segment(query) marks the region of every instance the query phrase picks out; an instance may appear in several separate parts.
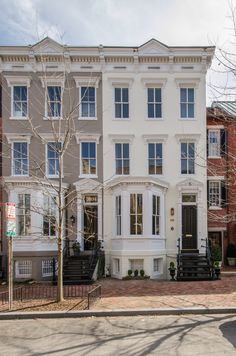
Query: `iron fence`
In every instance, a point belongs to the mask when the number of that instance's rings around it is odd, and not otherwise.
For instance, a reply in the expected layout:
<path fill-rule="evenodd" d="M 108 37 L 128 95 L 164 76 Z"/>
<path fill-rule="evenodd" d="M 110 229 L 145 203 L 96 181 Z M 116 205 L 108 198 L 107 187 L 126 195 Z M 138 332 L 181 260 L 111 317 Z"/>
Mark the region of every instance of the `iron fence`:
<path fill-rule="evenodd" d="M 99 299 L 101 299 L 101 285 L 99 285 L 97 286 L 90 291 L 88 293 L 88 309 L 90 309 L 91 305 Z"/>

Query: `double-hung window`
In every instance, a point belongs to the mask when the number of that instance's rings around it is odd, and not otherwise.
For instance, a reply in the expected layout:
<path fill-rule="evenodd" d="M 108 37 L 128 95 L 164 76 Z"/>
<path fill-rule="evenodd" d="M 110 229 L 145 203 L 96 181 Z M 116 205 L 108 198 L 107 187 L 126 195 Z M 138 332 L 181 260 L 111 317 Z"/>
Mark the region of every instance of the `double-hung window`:
<path fill-rule="evenodd" d="M 162 116 L 162 101 L 161 88 L 147 88 L 148 100 L 148 118 L 161 118 Z"/>
<path fill-rule="evenodd" d="M 12 111 L 13 117 L 27 117 L 28 111 L 28 90 L 27 86 L 23 86 L 19 85 L 20 86 L 13 86 L 12 91 L 13 89 L 13 101 L 12 106 L 13 104 Z"/>
<path fill-rule="evenodd" d="M 221 136 L 220 138 L 221 131 L 219 130 L 208 130 L 208 156 L 211 157 L 220 157 L 221 145 Z"/>
<path fill-rule="evenodd" d="M 121 235 L 121 196 L 119 195 L 120 196 L 116 196 L 116 207 L 115 211 L 116 217 L 116 235 L 119 236 Z"/>
<path fill-rule="evenodd" d="M 43 228 L 43 235 L 52 237 L 56 236 L 56 198 L 57 197 L 44 195 L 44 199 Z"/>
<path fill-rule="evenodd" d="M 95 87 L 81 87 L 81 117 L 84 118 L 95 118 L 96 116 L 96 91 Z"/>
<path fill-rule="evenodd" d="M 59 118 L 61 117 L 62 103 L 61 97 L 62 95 L 62 90 L 61 86 L 47 86 L 47 116 L 53 118 Z"/>
<path fill-rule="evenodd" d="M 30 234 L 31 222 L 31 210 L 30 212 L 31 206 L 31 198 L 30 194 L 18 194 L 18 207 L 17 211 L 18 229 L 18 235 L 21 236 L 29 235 Z"/>
<path fill-rule="evenodd" d="M 116 174 L 119 175 L 126 175 L 130 174 L 130 166 L 129 147 L 129 143 L 116 143 L 115 146 L 115 156 L 116 170 Z"/>
<path fill-rule="evenodd" d="M 47 175 L 52 176 L 58 176 L 60 167 L 59 166 L 59 158 L 61 147 L 61 143 L 59 142 L 48 142 L 47 145 Z"/>
<path fill-rule="evenodd" d="M 13 142 L 13 150 L 12 154 L 13 158 L 13 175 L 28 175 L 28 143 L 26 142 Z"/>
<path fill-rule="evenodd" d="M 47 260 L 42 260 L 42 277 L 48 277 L 53 276 L 53 260 L 51 259 Z"/>
<path fill-rule="evenodd" d="M 81 174 L 84 175 L 97 175 L 97 157 L 96 150 L 97 152 L 96 142 L 81 142 Z"/>
<path fill-rule="evenodd" d="M 162 174 L 163 172 L 163 162 L 162 143 L 149 143 L 148 146 L 148 170 L 149 174 L 156 175 Z"/>
<path fill-rule="evenodd" d="M 115 92 L 115 118 L 129 118 L 129 89 L 127 88 L 114 88 Z"/>
<path fill-rule="evenodd" d="M 142 235 L 143 233 L 143 195 L 134 193 L 130 195 L 130 234 L 133 235 Z"/>
<path fill-rule="evenodd" d="M 209 205 L 211 207 L 221 207 L 221 181 L 209 181 L 208 199 Z"/>
<path fill-rule="evenodd" d="M 191 142 L 181 142 L 181 174 L 195 174 L 195 143 Z"/>
<path fill-rule="evenodd" d="M 180 108 L 181 118 L 194 118 L 194 88 L 180 88 Z"/>
<path fill-rule="evenodd" d="M 159 196 L 153 195 L 152 200 L 152 235 L 159 235 L 160 233 L 160 198 Z"/>

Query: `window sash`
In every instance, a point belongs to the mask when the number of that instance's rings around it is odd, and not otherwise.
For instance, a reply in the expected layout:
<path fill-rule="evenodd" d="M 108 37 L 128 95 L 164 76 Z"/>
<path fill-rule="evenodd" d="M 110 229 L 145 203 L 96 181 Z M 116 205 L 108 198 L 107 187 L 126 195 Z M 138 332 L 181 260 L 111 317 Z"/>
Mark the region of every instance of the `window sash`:
<path fill-rule="evenodd" d="M 130 173 L 130 151 L 129 144 L 127 143 L 116 143 L 115 146 L 115 156 L 116 170 L 116 174 L 119 175 L 129 175 Z"/>
<path fill-rule="evenodd" d="M 16 265 L 15 263 L 16 269 L 16 278 L 27 278 L 32 276 L 32 261 L 30 260 L 24 260 L 20 261 L 16 261 Z"/>
<path fill-rule="evenodd" d="M 27 86 L 14 86 L 13 89 L 13 116 L 16 117 L 27 117 L 28 111 L 28 90 Z M 18 90 L 18 94 L 17 92 Z"/>
<path fill-rule="evenodd" d="M 97 173 L 97 151 L 96 142 L 82 142 L 81 145 L 81 170 L 83 175 L 96 175 Z"/>
<path fill-rule="evenodd" d="M 155 195 L 153 195 L 152 200 L 152 235 L 160 235 L 160 197 Z"/>
<path fill-rule="evenodd" d="M 148 118 L 161 118 L 162 116 L 162 97 L 161 88 L 147 88 L 148 98 Z"/>
<path fill-rule="evenodd" d="M 116 196 L 116 235 L 119 236 L 121 235 L 122 228 L 121 227 L 121 221 L 122 217 L 121 210 L 121 196 L 119 195 L 120 196 Z"/>
<path fill-rule="evenodd" d="M 53 260 L 51 259 L 49 260 L 42 260 L 42 276 L 45 277 L 49 277 L 53 275 Z"/>
<path fill-rule="evenodd" d="M 194 112 L 194 106 L 195 95 L 194 88 L 180 88 L 180 104 L 181 118 L 194 118 L 195 113 Z"/>
<path fill-rule="evenodd" d="M 129 89 L 127 88 L 115 88 L 115 118 L 129 118 Z"/>
<path fill-rule="evenodd" d="M 47 116 L 50 117 L 60 117 L 61 115 L 61 104 L 62 106 L 61 94 L 62 88 L 59 86 L 47 86 Z"/>
<path fill-rule="evenodd" d="M 142 235 L 143 233 L 143 198 L 142 194 L 138 194 L 134 193 L 130 195 L 130 234 L 133 235 Z"/>
<path fill-rule="evenodd" d="M 191 142 L 181 142 L 181 174 L 195 174 L 195 143 Z"/>
<path fill-rule="evenodd" d="M 221 182 L 219 181 L 209 181 L 209 195 L 208 199 L 209 201 L 209 206 L 212 207 L 221 207 Z"/>
<path fill-rule="evenodd" d="M 56 197 L 48 196 L 44 195 L 44 205 L 43 224 L 43 234 L 44 236 L 55 237 L 56 235 L 56 206 L 57 208 L 56 201 Z"/>
<path fill-rule="evenodd" d="M 28 175 L 28 143 L 26 142 L 14 142 L 13 145 L 13 175 Z"/>
<path fill-rule="evenodd" d="M 81 87 L 81 117 L 95 117 L 96 115 L 95 109 L 96 97 L 96 91 L 95 87 Z"/>
<path fill-rule="evenodd" d="M 17 212 L 18 230 L 18 235 L 21 236 L 29 235 L 30 234 L 31 222 L 31 198 L 30 194 L 18 194 L 18 208 Z"/>
<path fill-rule="evenodd" d="M 61 143 L 59 142 L 48 142 L 47 147 L 47 171 L 48 175 L 53 176 L 58 176 L 60 167 L 59 166 L 59 152 L 61 148 Z"/>
<path fill-rule="evenodd" d="M 148 146 L 148 166 L 149 174 L 152 175 L 161 175 L 163 172 L 163 150 L 162 143 L 149 143 Z"/>
<path fill-rule="evenodd" d="M 220 139 L 220 130 L 209 130 L 208 133 L 208 156 L 213 157 L 220 157 L 221 144 Z"/>

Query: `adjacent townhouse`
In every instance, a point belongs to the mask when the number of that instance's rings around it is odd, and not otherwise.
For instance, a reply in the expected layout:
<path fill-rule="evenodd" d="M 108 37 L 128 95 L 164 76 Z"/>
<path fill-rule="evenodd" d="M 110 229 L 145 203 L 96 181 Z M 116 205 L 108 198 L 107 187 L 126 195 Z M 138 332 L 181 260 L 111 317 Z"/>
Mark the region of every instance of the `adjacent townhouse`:
<path fill-rule="evenodd" d="M 3 155 L 4 201 L 15 202 L 17 207 L 17 235 L 14 242 L 15 278 L 48 279 L 51 275 L 51 260 L 57 254 L 56 203 L 53 190 L 62 180 L 63 186 L 63 199 L 67 199 L 64 226 L 65 248 L 70 249 L 70 241 L 79 241 L 83 255 L 89 255 L 99 241 L 105 252 L 106 266 L 113 277 L 124 278 L 130 270 L 141 269 L 152 278 L 166 278 L 169 261 L 176 260 L 177 249 L 205 253 L 203 239 L 207 239 L 207 210 L 206 119 L 205 111 L 206 101 L 205 77 L 214 53 L 214 47 L 170 47 L 154 39 L 138 47 L 111 47 L 107 46 L 89 47 L 77 47 L 63 46 L 48 38 L 35 45 L 16 47 L 0 47 L 3 109 Z M 64 142 L 67 122 L 72 122 L 68 147 L 63 158 L 63 176 L 59 179 L 59 152 Z M 5 258 L 2 265 L 6 267 L 6 244 L 2 253 Z"/>
<path fill-rule="evenodd" d="M 85 231 L 91 238 L 81 242 L 83 250 L 92 250 L 98 232 L 101 236 L 101 223 L 97 229 L 95 235 L 90 235 L 91 226 L 98 225 L 97 220 L 102 221 L 101 196 L 101 184 L 103 180 L 102 153 L 102 82 L 98 48 L 78 48 L 63 46 L 47 38 L 35 45 L 14 47 L 0 47 L 2 91 L 3 140 L 2 147 L 4 202 L 12 202 L 16 204 L 17 224 L 17 235 L 14 239 L 14 270 L 16 279 L 31 278 L 44 280 L 52 277 L 52 259 L 57 257 L 57 242 L 58 196 L 57 192 L 60 182 L 59 153 L 63 146 L 67 145 L 62 161 L 61 179 L 63 190 L 62 198 L 63 202 L 64 236 L 64 248 L 70 249 L 71 245 L 65 242 L 74 241 Z M 3 270 L 6 275 L 6 239 L 4 239 L 3 252 Z"/>
<path fill-rule="evenodd" d="M 232 101 L 219 101 L 213 102 L 212 107 L 207 109 L 207 147 L 208 157 L 207 161 L 208 173 L 208 236 L 212 246 L 216 245 L 220 247 L 224 262 L 226 257 L 227 247 L 229 243 L 236 244 L 236 218 L 235 214 L 236 208 L 235 204 L 236 192 L 235 184 L 236 172 L 235 168 L 236 152 L 236 124 L 235 120 L 236 110 L 236 103 Z"/>

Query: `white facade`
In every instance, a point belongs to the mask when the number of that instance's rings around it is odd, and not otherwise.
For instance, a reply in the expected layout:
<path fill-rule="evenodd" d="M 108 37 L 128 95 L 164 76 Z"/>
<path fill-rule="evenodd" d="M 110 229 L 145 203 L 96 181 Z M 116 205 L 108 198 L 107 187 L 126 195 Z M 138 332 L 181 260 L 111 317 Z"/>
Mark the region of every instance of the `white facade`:
<path fill-rule="evenodd" d="M 126 276 L 129 269 L 144 269 L 145 273 L 152 278 L 165 278 L 169 261 L 175 259 L 177 250 L 177 239 L 182 236 L 182 215 L 183 195 L 194 195 L 194 202 L 189 204 L 197 207 L 197 249 L 203 252 L 201 239 L 207 237 L 206 154 L 206 129 L 205 77 L 207 68 L 207 50 L 200 48 L 168 48 L 153 39 L 133 53 L 133 49 L 114 49 L 112 55 L 120 62 L 122 57 L 125 64 L 107 64 L 103 74 L 103 124 L 104 182 L 108 182 L 105 189 L 104 208 L 105 223 L 104 228 L 104 235 L 107 263 L 110 267 L 112 276 L 119 278 Z M 131 194 L 142 194 L 142 230 L 141 234 L 131 234 L 130 200 Z M 162 174 L 149 174 L 148 165 L 148 147 L 150 143 L 162 143 Z M 181 174 L 181 143 L 189 142 L 194 145 L 195 159 L 195 169 L 194 174 Z M 115 144 L 124 143 L 129 144 L 129 174 L 116 174 Z M 181 118 L 180 107 L 180 89 L 192 88 L 194 93 L 194 117 Z M 115 109 L 115 88 L 128 88 L 129 117 L 116 118 Z M 148 88 L 161 88 L 161 117 L 153 118 L 148 118 Z M 154 235 L 152 229 L 152 202 L 153 196 L 158 196 L 160 202 L 159 233 Z M 117 195 L 121 197 L 121 231 L 117 235 L 116 227 L 115 204 Z"/>

